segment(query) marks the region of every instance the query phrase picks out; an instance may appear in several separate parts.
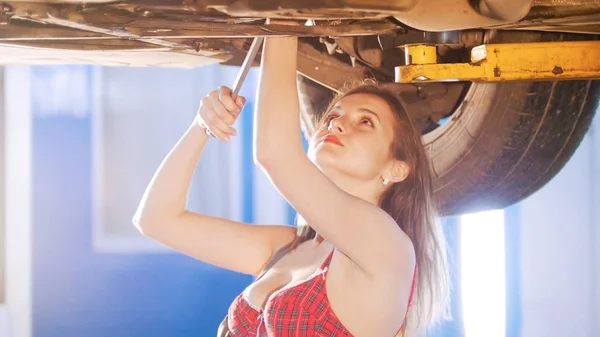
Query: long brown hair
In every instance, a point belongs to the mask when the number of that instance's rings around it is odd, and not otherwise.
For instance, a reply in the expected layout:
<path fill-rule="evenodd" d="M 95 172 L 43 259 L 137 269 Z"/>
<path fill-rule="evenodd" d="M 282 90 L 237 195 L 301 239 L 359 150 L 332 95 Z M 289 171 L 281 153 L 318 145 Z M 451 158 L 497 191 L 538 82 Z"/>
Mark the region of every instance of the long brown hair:
<path fill-rule="evenodd" d="M 407 315 L 406 328 L 411 334 L 419 334 L 442 318 L 448 318 L 449 282 L 444 234 L 436 220 L 436 211 L 432 195 L 433 189 L 430 163 L 422 143 L 422 138 L 397 95 L 381 87 L 373 79 L 349 84 L 341 92 L 334 97 L 325 111 L 329 111 L 341 98 L 354 94 L 370 94 L 379 97 L 387 102 L 395 116 L 395 136 L 390 150 L 393 157 L 406 163 L 411 168 L 405 180 L 391 185 L 382 195 L 379 200 L 379 206 L 391 216 L 412 241 L 415 250 L 417 267 L 417 282 L 412 305 Z M 299 216 L 297 220 L 299 241 L 306 241 L 314 238 L 318 234 Z M 316 125 L 322 125 L 323 119 L 319 118 Z"/>

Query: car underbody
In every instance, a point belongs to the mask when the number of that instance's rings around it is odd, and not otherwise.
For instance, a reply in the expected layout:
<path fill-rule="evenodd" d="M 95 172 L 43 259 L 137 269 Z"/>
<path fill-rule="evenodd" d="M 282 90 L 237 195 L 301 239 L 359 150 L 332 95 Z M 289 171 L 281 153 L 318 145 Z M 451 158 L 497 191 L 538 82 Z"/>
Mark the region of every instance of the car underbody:
<path fill-rule="evenodd" d="M 527 44 L 541 42 L 560 43 L 564 41 L 596 41 L 600 35 L 600 0 L 398 0 L 394 1 L 322 0 L 189 0 L 75 1 L 71 0 L 29 1 L 12 0 L 0 3 L 0 65 L 21 64 L 90 64 L 106 66 L 198 67 L 211 64 L 240 66 L 255 36 L 299 36 L 298 63 L 299 87 L 304 132 L 310 136 L 314 121 L 333 92 L 341 90 L 347 82 L 371 77 L 403 97 L 409 114 L 420 130 L 434 169 L 434 194 L 443 215 L 508 206 L 533 193 L 551 179 L 566 163 L 587 131 L 600 99 L 600 85 L 590 76 L 563 81 L 551 79 L 535 84 L 535 78 L 521 83 L 481 84 L 468 80 L 427 83 L 397 83 L 396 69 L 410 64 L 404 55 L 411 45 L 434 46 L 434 62 L 465 65 L 474 47 L 490 43 Z M 564 45 L 562 49 L 575 54 L 579 67 L 588 67 L 584 49 L 571 50 Z M 265 24 L 267 17 L 299 21 L 301 25 Z M 564 68 L 552 65 L 559 74 Z M 518 55 L 511 62 L 520 63 Z M 589 69 L 600 75 L 600 69 Z"/>
<path fill-rule="evenodd" d="M 338 48 L 356 58 L 348 46 L 374 58 L 381 58 L 374 49 L 354 43 L 360 35 L 385 37 L 389 48 L 409 42 L 418 42 L 433 38 L 438 39 L 457 31 L 472 36 L 452 43 L 475 45 L 478 41 L 472 39 L 474 29 L 516 29 L 570 32 L 593 34 L 600 32 L 600 1 L 526 0 L 425 0 L 374 1 L 362 2 L 354 0 L 334 1 L 314 0 L 298 2 L 289 0 L 263 1 L 250 0 L 232 1 L 215 0 L 193 1 L 189 0 L 177 1 L 97 1 L 83 2 L 66 0 L 62 1 L 8 1 L 0 4 L 0 52 L 3 63 L 53 63 L 60 62 L 123 65 L 194 67 L 216 62 L 239 62 L 249 44 L 249 37 L 264 36 L 295 35 L 305 37 L 347 39 L 342 43 L 337 43 Z M 295 27 L 274 25 L 265 28 L 264 21 L 267 16 L 312 21 L 312 25 Z M 31 48 L 43 48 L 39 53 Z"/>

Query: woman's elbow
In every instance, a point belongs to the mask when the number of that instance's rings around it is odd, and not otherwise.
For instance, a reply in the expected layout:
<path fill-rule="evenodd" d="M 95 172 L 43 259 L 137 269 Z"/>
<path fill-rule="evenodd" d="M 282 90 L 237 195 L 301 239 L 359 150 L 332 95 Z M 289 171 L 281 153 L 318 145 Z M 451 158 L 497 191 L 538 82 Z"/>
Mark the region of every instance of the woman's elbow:
<path fill-rule="evenodd" d="M 259 147 L 255 149 L 254 154 L 254 164 L 263 169 L 267 169 L 267 168 L 272 166 L 274 161 L 277 158 L 273 154 L 274 151 L 271 150 L 263 147 Z"/>
<path fill-rule="evenodd" d="M 150 236 L 150 234 L 156 226 L 157 222 L 155 218 L 146 212 L 142 209 L 138 209 L 134 214 L 132 218 L 132 222 L 134 226 L 139 232 L 145 236 Z"/>
<path fill-rule="evenodd" d="M 134 214 L 132 218 L 132 223 L 134 226 L 140 233 L 144 234 L 144 228 L 147 227 L 147 221 L 142 217 L 141 213 L 138 209 Z"/>
<path fill-rule="evenodd" d="M 301 147 L 299 151 L 295 149 L 284 146 L 279 146 L 272 144 L 268 147 L 256 147 L 254 153 L 254 161 L 256 165 L 266 170 L 277 170 L 283 167 L 288 167 L 292 163 L 305 154 Z"/>

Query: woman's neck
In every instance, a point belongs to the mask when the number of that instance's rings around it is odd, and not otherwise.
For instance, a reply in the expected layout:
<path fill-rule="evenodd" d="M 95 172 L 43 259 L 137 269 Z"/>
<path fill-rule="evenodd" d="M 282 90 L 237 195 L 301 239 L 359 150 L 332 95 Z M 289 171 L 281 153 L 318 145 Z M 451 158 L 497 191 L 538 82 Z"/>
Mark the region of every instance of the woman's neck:
<path fill-rule="evenodd" d="M 355 178 L 351 177 L 337 177 L 332 180 L 338 187 L 347 193 L 356 197 L 364 200 L 377 206 L 379 202 L 379 196 L 382 192 L 381 186 L 382 184 L 378 181 L 360 181 Z"/>

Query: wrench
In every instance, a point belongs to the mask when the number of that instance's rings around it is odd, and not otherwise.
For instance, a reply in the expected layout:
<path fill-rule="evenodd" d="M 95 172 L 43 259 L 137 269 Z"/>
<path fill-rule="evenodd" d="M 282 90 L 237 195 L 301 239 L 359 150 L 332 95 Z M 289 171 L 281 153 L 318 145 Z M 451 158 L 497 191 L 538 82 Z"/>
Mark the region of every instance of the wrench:
<path fill-rule="evenodd" d="M 232 98 L 235 99 L 238 95 L 242 85 L 248 73 L 259 50 L 264 40 L 264 37 L 255 37 L 248 52 L 239 72 L 233 86 L 232 93 Z"/>
<path fill-rule="evenodd" d="M 264 40 L 264 37 L 255 37 L 248 52 L 240 69 L 233 85 L 232 92 L 232 99 L 236 99 L 246 78 L 248 73 L 259 50 Z M 214 138 L 215 137 L 207 128 L 206 133 L 210 136 Z"/>

